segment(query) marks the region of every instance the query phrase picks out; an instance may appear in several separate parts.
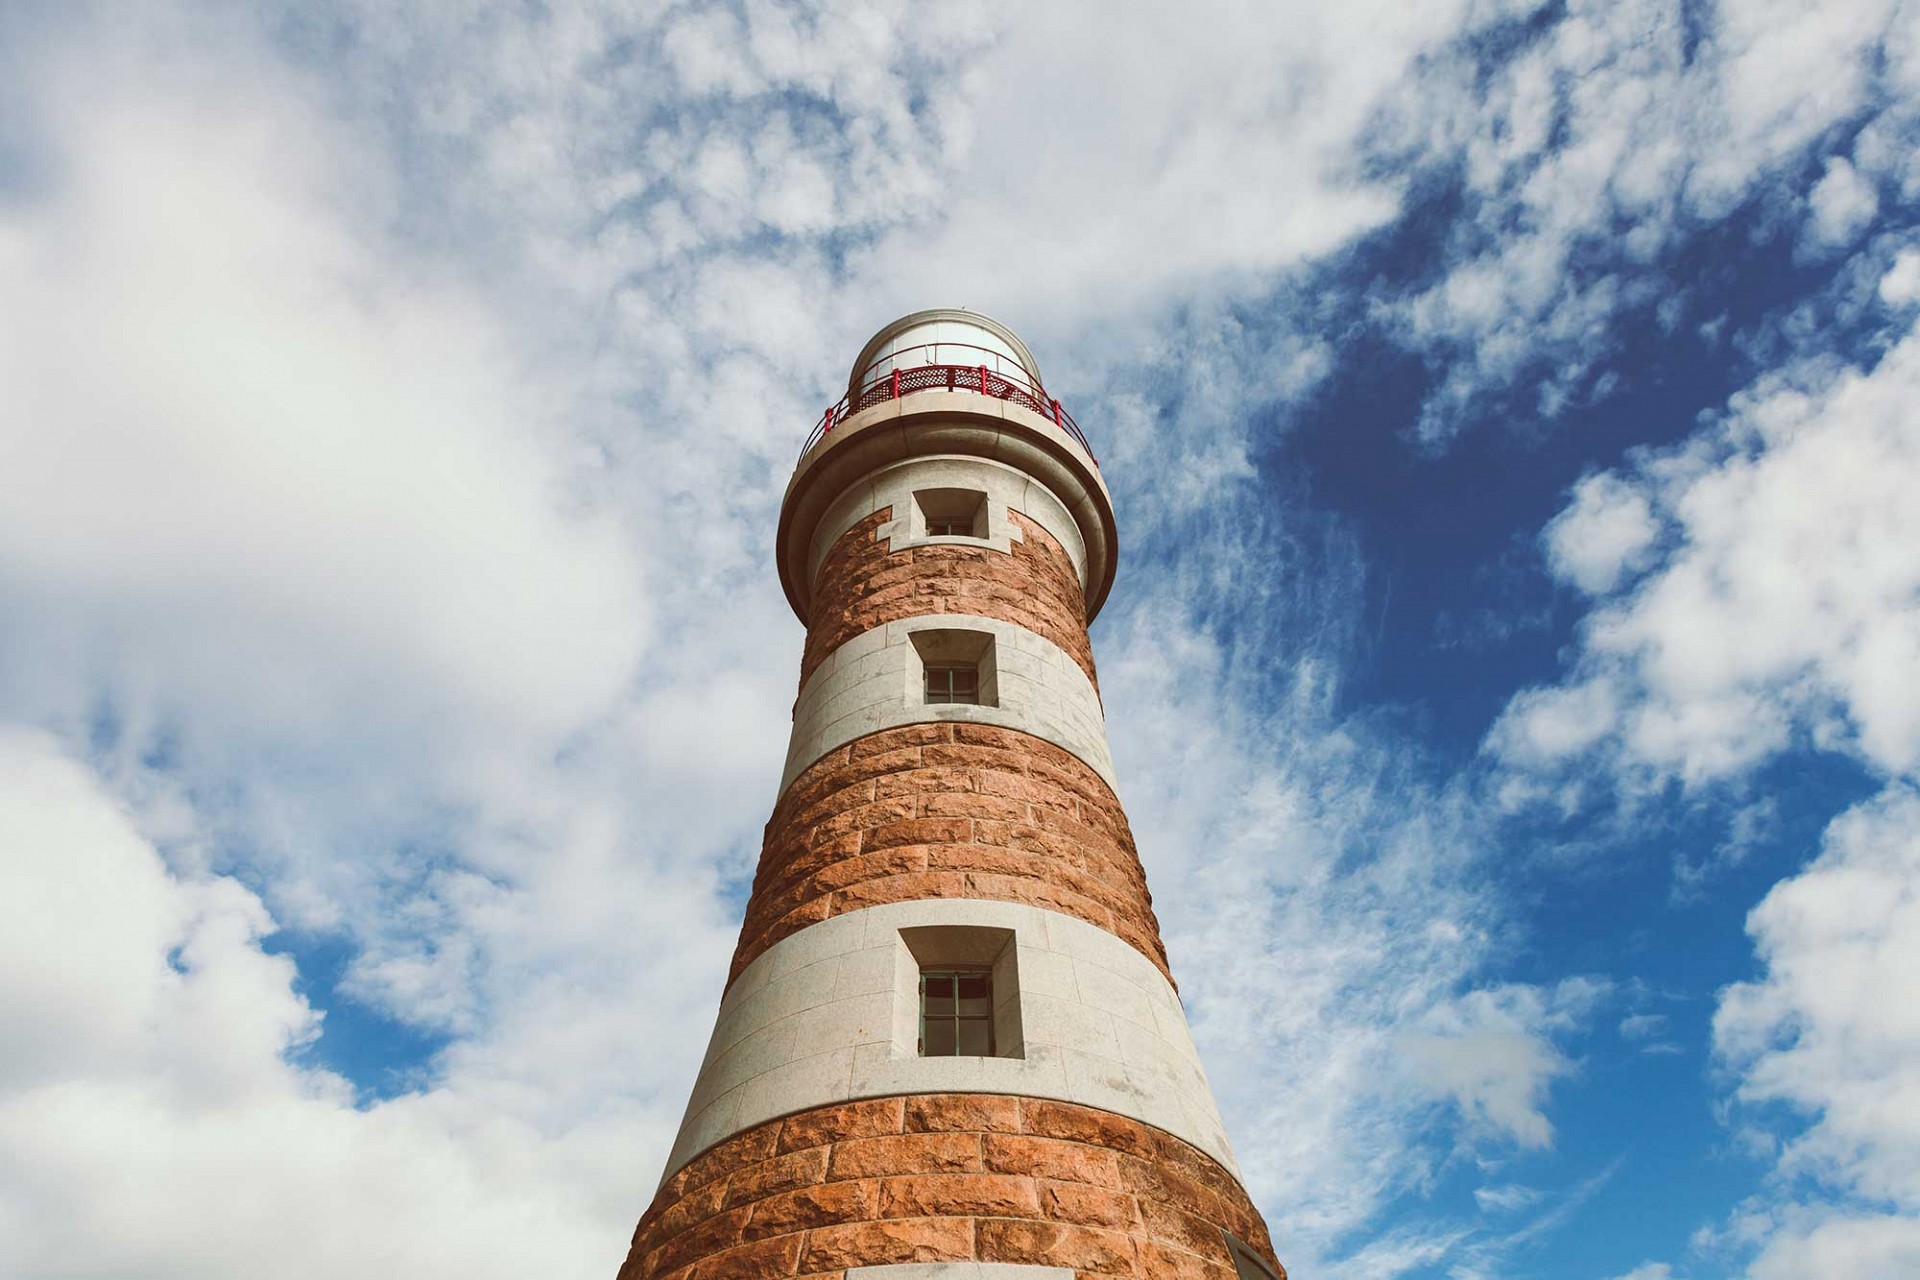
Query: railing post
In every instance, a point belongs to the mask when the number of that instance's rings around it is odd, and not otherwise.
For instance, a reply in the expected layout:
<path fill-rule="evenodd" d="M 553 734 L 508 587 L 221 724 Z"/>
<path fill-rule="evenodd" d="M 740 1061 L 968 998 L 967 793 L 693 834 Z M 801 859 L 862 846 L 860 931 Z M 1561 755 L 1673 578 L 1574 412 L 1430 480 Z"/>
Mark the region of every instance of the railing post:
<path fill-rule="evenodd" d="M 1056 398 L 1051 401 L 1052 416 L 1056 426 L 1060 426 L 1061 416 L 1061 402 Z"/>
<path fill-rule="evenodd" d="M 897 365 L 892 372 L 892 388 L 893 398 L 897 400 L 900 396 L 901 373 Z"/>
<path fill-rule="evenodd" d="M 980 383 L 979 392 L 984 396 L 989 395 L 988 384 L 988 371 L 987 367 L 984 363 L 978 366 L 979 378 Z"/>
<path fill-rule="evenodd" d="M 946 386 L 949 391 L 953 390 L 955 385 L 955 376 L 956 368 L 953 366 L 946 366 Z"/>

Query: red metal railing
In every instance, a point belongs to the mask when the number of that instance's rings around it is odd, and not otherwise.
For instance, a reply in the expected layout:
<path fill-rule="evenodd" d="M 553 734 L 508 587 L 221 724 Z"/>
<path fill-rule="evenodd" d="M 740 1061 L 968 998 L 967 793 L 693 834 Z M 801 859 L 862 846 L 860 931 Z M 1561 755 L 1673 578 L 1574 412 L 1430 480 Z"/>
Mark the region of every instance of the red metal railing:
<path fill-rule="evenodd" d="M 992 356 L 996 362 L 1006 359 L 1005 354 L 961 343 L 941 343 L 909 348 L 877 360 L 863 372 L 859 390 L 842 398 L 816 422 L 801 448 L 802 456 L 848 417 L 876 404 L 921 391 L 939 390 L 969 392 L 1018 403 L 1054 423 L 1092 456 L 1091 446 L 1073 418 L 1039 386 L 1020 373 L 1002 373 L 983 363 L 937 363 L 939 356 L 978 353 Z M 913 352 L 925 352 L 928 363 L 903 367 L 899 362 Z M 891 370 L 874 374 L 876 367 L 891 360 L 895 364 Z"/>

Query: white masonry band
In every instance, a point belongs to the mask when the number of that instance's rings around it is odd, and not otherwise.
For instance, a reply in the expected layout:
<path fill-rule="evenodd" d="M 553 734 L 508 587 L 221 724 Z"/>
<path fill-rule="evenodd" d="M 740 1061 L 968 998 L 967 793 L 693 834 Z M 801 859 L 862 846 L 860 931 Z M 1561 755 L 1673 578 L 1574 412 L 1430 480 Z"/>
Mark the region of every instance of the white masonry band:
<path fill-rule="evenodd" d="M 878 731 L 905 725 L 945 721 L 990 724 L 1024 732 L 1056 744 L 1078 757 L 1112 786 L 1117 785 L 1098 694 L 1084 670 L 1061 647 L 1034 632 L 1007 622 L 970 615 L 936 614 L 895 621 L 854 636 L 831 652 L 810 675 L 796 702 L 790 747 L 780 785 L 782 792 L 809 765 L 837 747 Z M 998 705 L 926 704 L 922 660 L 912 637 L 916 632 L 971 632 L 993 639 L 980 663 L 981 693 Z"/>
<path fill-rule="evenodd" d="M 1075 918 L 1023 904 L 955 899 L 886 904 L 830 918 L 779 941 L 744 970 L 727 995 L 662 1181 L 699 1153 L 741 1132 L 785 1114 L 866 1098 L 923 1093 L 996 1093 L 1068 1101 L 1112 1112 L 1172 1133 L 1239 1173 L 1175 989 L 1151 960 L 1109 932 Z M 918 970 L 929 940 L 963 948 L 997 936 L 1011 943 L 992 960 L 1000 1051 L 1022 1056 L 918 1057 Z"/>

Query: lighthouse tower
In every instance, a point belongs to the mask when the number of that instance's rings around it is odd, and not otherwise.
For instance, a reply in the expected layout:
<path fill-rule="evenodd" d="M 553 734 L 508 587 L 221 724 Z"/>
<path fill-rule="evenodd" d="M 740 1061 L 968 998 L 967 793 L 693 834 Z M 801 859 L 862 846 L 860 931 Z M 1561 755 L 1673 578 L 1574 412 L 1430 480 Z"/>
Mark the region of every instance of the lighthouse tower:
<path fill-rule="evenodd" d="M 789 750 L 717 1024 L 656 1197 L 641 1220 L 619 1280 L 1092 1280 L 1097 1277 L 1208 1280 L 1282 1277 L 1263 1222 L 1248 1198 L 1188 1029 L 1116 786 L 1087 628 L 1113 583 L 1117 551 L 1113 504 L 1080 428 L 1046 391 L 1034 357 L 1010 329 L 973 312 L 935 309 L 886 325 L 854 360 L 846 398 L 817 423 L 786 492 L 777 535 L 779 577 L 807 631 Z"/>

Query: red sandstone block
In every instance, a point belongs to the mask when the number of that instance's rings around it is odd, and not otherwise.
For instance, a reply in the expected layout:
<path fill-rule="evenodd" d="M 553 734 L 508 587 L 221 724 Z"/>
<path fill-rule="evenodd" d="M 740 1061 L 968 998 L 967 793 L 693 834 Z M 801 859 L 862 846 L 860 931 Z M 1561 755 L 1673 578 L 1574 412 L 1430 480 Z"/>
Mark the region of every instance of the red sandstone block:
<path fill-rule="evenodd" d="M 788 1152 L 858 1138 L 902 1133 L 904 1106 L 902 1099 L 896 1097 L 855 1102 L 803 1112 L 787 1118 L 778 1125 L 778 1150 Z"/>
<path fill-rule="evenodd" d="M 976 1172 L 982 1169 L 982 1148 L 980 1135 L 964 1133 L 927 1133 L 855 1139 L 837 1143 L 833 1149 L 828 1175 L 830 1179 L 883 1177 L 916 1173 L 957 1172 Z"/>
<path fill-rule="evenodd" d="M 928 1218 L 884 1220 L 816 1229 L 807 1235 L 804 1263 L 809 1269 L 836 1268 L 972 1259 L 974 1248 L 974 1224 L 970 1218 Z"/>
<path fill-rule="evenodd" d="M 649 1227 L 650 1240 L 656 1245 L 674 1237 L 690 1227 L 715 1215 L 728 1205 L 729 1186 L 737 1177 L 717 1179 L 694 1190 L 665 1208 Z"/>
<path fill-rule="evenodd" d="M 912 747 L 949 743 L 952 739 L 951 726 L 946 724 L 916 724 L 887 730 L 856 740 L 851 744 L 851 759 L 859 759 Z"/>
<path fill-rule="evenodd" d="M 774 1154 L 781 1124 L 775 1122 L 756 1127 L 697 1157 L 682 1168 L 667 1184 L 662 1193 L 678 1197 L 688 1189 L 724 1176 L 745 1165 L 763 1160 Z"/>
<path fill-rule="evenodd" d="M 1219 1225 L 1198 1213 L 1200 1202 L 1168 1202 L 1152 1200 L 1142 1196 L 1140 1206 L 1143 1232 L 1149 1238 L 1187 1252 L 1209 1257 L 1226 1258 Z"/>
<path fill-rule="evenodd" d="M 997 848 L 987 844 L 938 845 L 928 850 L 927 866 L 929 870 L 974 871 L 1006 876 L 1045 879 L 1054 871 L 1033 854 Z"/>
<path fill-rule="evenodd" d="M 744 1239 L 756 1239 L 841 1223 L 871 1220 L 879 1215 L 880 1184 L 869 1180 L 832 1182 L 781 1193 L 755 1203 L 743 1233 Z"/>
<path fill-rule="evenodd" d="M 1235 1280 L 1236 1273 L 1229 1262 L 1218 1260 L 1225 1257 L 1224 1245 L 1220 1245 L 1215 1258 L 1203 1258 L 1192 1253 L 1170 1248 L 1156 1241 L 1138 1241 L 1137 1245 L 1141 1274 L 1160 1280 Z"/>
<path fill-rule="evenodd" d="M 971 1173 L 918 1175 L 885 1179 L 880 1185 L 880 1208 L 882 1217 L 965 1216 L 1033 1217 L 1039 1214 L 1038 1193 L 1033 1179 L 1016 1175 Z"/>
<path fill-rule="evenodd" d="M 1018 1132 L 1020 1125 L 1019 1098 L 982 1094 L 935 1094 L 909 1097 L 906 1101 L 905 1126 L 908 1132 L 971 1131 Z"/>
<path fill-rule="evenodd" d="M 926 848 L 921 846 L 905 846 L 898 848 L 888 848 L 835 862 L 812 876 L 807 883 L 815 893 L 824 893 L 872 879 L 927 870 L 930 864 Z"/>
<path fill-rule="evenodd" d="M 735 1208 L 714 1216 L 684 1231 L 670 1240 L 656 1245 L 649 1241 L 649 1265 L 655 1269 L 670 1270 L 719 1253 L 739 1244 L 750 1213 L 747 1208 Z"/>
<path fill-rule="evenodd" d="M 827 1146 L 821 1145 L 790 1152 L 742 1169 L 733 1174 L 726 1184 L 726 1203 L 729 1207 L 752 1202 L 774 1194 L 821 1182 L 825 1179 L 829 1150 Z"/>
<path fill-rule="evenodd" d="M 1023 802 L 1002 797 L 972 794 L 935 794 L 920 795 L 919 812 L 924 817 L 966 817 L 1011 822 L 1025 821 L 1028 806 Z"/>
<path fill-rule="evenodd" d="M 880 796 L 911 795 L 917 798 L 936 793 L 967 793 L 972 791 L 974 786 L 973 774 L 967 769 L 924 767 L 889 775 L 876 779 L 876 793 Z"/>
<path fill-rule="evenodd" d="M 1026 1174 L 1045 1179 L 1113 1187 L 1119 1179 L 1115 1153 L 1079 1144 L 1025 1135 L 989 1133 L 983 1137 L 983 1165 L 988 1171 Z"/>
<path fill-rule="evenodd" d="M 834 913 L 839 914 L 869 906 L 902 901 L 914 901 L 967 896 L 967 876 L 961 872 L 929 872 L 898 875 L 850 886 L 837 892 L 834 899 Z"/>
<path fill-rule="evenodd" d="M 1120 1185 L 1140 1197 L 1144 1215 L 1149 1201 L 1166 1204 L 1199 1207 L 1217 1199 L 1218 1193 L 1202 1181 L 1166 1163 L 1150 1159 L 1131 1158 L 1120 1161 Z"/>
<path fill-rule="evenodd" d="M 846 785 L 918 767 L 927 748 L 914 745 L 901 746 L 889 743 L 886 750 L 877 750 L 855 758 L 837 769 L 834 776 Z"/>
<path fill-rule="evenodd" d="M 916 805 L 916 797 L 895 795 L 847 810 L 813 827 L 808 837 L 809 843 L 814 844 L 847 832 L 858 831 L 867 832 L 865 847 L 873 847 L 873 828 L 885 829 L 889 825 L 912 819 Z"/>
<path fill-rule="evenodd" d="M 957 742 L 950 745 L 930 746 L 923 749 L 922 758 L 927 765 L 953 766 L 972 769 L 1004 768 L 1007 759 L 1006 755 L 991 748 Z M 978 727 L 959 723 L 955 729 Z"/>
<path fill-rule="evenodd" d="M 1051 1220 L 1130 1231 L 1139 1225 L 1139 1217 L 1134 1197 L 1122 1193 L 1082 1184 L 1047 1181 L 1039 1185 L 1041 1215 Z"/>
<path fill-rule="evenodd" d="M 712 1256 L 700 1262 L 692 1271 L 693 1280 L 770 1280 L 774 1278 L 792 1276 L 797 1272 L 803 1237 L 795 1235 L 751 1242 Z"/>
<path fill-rule="evenodd" d="M 980 1260 L 1075 1268 L 1124 1276 L 1134 1276 L 1136 1254 L 1132 1238 L 1121 1232 L 1064 1224 L 1012 1219 L 986 1219 L 978 1223 L 977 1244 Z"/>
<path fill-rule="evenodd" d="M 1097 902 L 1046 881 L 980 872 L 965 873 L 963 896 L 1022 902 L 1076 916 L 1112 931 L 1114 913 Z"/>
<path fill-rule="evenodd" d="M 984 770 L 979 773 L 975 785 L 980 792 L 1072 812 L 1078 798 L 1071 790 L 1047 780 L 1024 775 L 993 770 Z"/>
<path fill-rule="evenodd" d="M 955 743 L 993 747 L 1020 755 L 1037 754 L 1043 741 L 1023 732 L 994 725 L 971 723 L 957 723 L 955 727 Z"/>
<path fill-rule="evenodd" d="M 809 791 L 818 792 L 810 796 L 796 795 L 793 787 L 780 799 L 784 807 L 776 806 L 776 813 L 791 826 L 807 827 L 874 799 L 874 781 L 870 778 L 848 780 L 841 772 L 851 767 L 843 764 L 831 771 L 814 776 Z"/>

